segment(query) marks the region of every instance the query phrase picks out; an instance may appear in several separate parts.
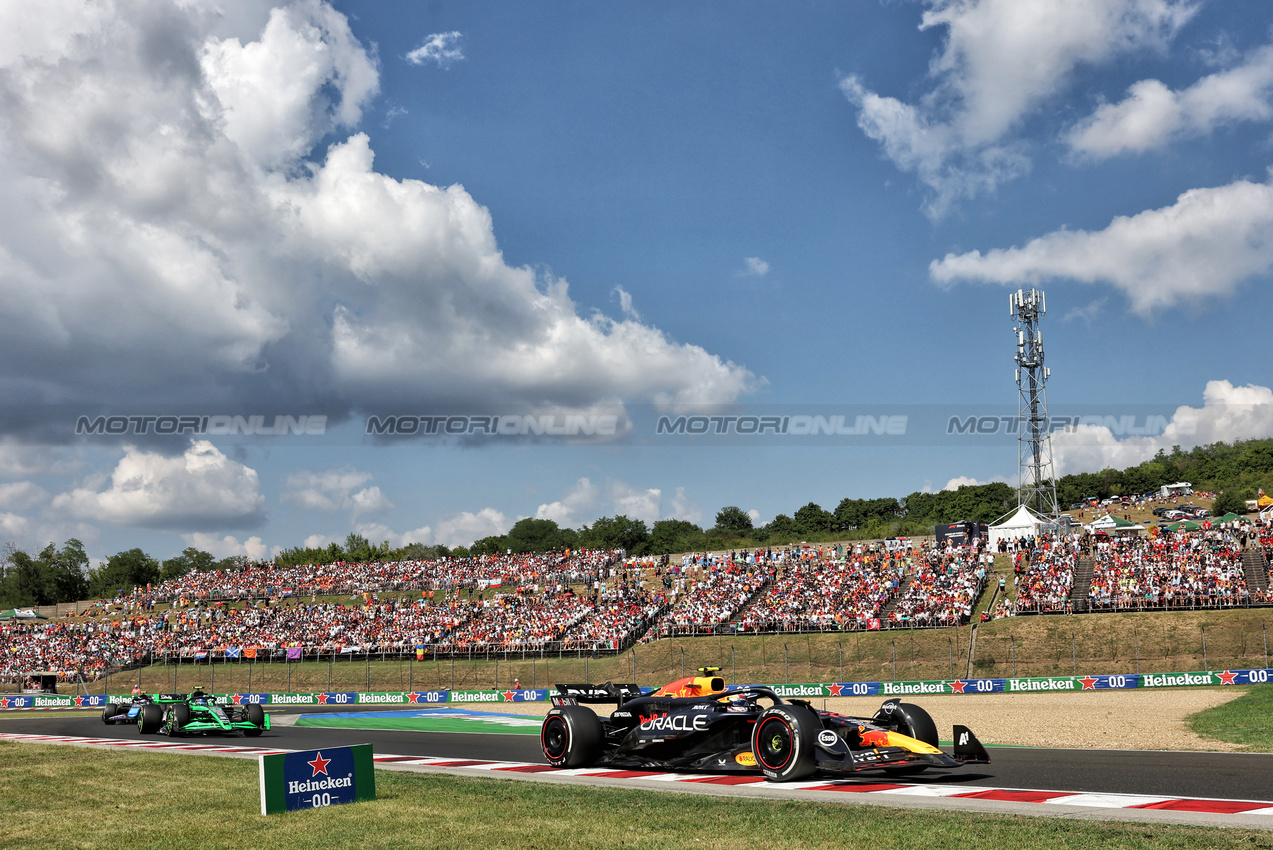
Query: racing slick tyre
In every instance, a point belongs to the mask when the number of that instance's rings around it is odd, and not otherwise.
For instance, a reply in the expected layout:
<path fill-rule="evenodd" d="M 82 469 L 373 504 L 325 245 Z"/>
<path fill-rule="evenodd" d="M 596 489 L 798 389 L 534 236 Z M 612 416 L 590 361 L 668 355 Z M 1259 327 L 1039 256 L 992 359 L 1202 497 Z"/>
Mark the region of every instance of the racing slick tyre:
<path fill-rule="evenodd" d="M 154 734 L 159 731 L 163 721 L 163 709 L 157 705 L 143 705 L 139 718 L 138 726 L 140 734 Z"/>
<path fill-rule="evenodd" d="M 265 717 L 264 712 L 260 705 L 256 704 L 249 704 L 246 709 L 246 718 L 249 722 L 254 724 L 257 728 L 244 731 L 245 736 L 255 737 L 259 736 L 263 733 L 265 724 Z"/>
<path fill-rule="evenodd" d="M 177 736 L 181 734 L 185 726 L 189 724 L 191 717 L 190 706 L 180 703 L 173 706 L 168 732 L 169 736 Z"/>
<path fill-rule="evenodd" d="M 592 710 L 579 706 L 560 706 L 552 709 L 545 718 L 541 731 L 541 745 L 546 758 L 552 766 L 562 768 L 586 767 L 594 763 L 600 753 L 604 734 L 600 719 Z"/>
<path fill-rule="evenodd" d="M 111 723 L 111 719 L 120 713 L 120 707 L 114 704 L 109 704 L 104 707 L 102 714 L 102 719 L 103 723 L 108 725 Z"/>
<path fill-rule="evenodd" d="M 930 715 L 922 708 L 917 705 L 908 703 L 898 703 L 895 708 L 893 714 L 899 732 L 934 747 L 939 747 L 939 741 L 937 729 Z"/>
<path fill-rule="evenodd" d="M 908 703 L 900 703 L 895 706 L 892 716 L 900 733 L 935 747 L 939 746 L 937 729 L 930 715 L 922 708 L 917 705 Z M 925 771 L 927 766 L 919 765 L 909 767 L 885 768 L 884 772 L 889 775 L 896 776 L 916 775 Z"/>
<path fill-rule="evenodd" d="M 767 709 L 757 721 L 752 733 L 752 750 L 757 763 L 768 780 L 778 782 L 799 780 L 811 775 L 816 769 L 814 746 L 816 735 L 821 726 L 816 714 L 808 709 L 787 704 L 780 704 Z"/>

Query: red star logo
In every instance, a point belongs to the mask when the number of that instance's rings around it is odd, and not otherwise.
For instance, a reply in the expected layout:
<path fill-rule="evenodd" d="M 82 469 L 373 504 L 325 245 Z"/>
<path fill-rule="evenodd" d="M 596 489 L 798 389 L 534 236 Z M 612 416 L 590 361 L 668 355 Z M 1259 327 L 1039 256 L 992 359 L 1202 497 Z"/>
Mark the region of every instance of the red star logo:
<path fill-rule="evenodd" d="M 10 701 L 8 698 L 0 698 L 0 708 L 8 708 Z"/>
<path fill-rule="evenodd" d="M 949 683 L 952 693 L 958 693 L 962 694 L 965 693 L 966 682 L 960 680 L 956 680 Z"/>
<path fill-rule="evenodd" d="M 1233 685 L 1237 674 L 1227 670 L 1222 673 L 1218 674 L 1221 680 L 1221 685 Z"/>
<path fill-rule="evenodd" d="M 408 702 L 413 703 L 418 703 L 420 694 L 415 692 L 407 693 L 407 698 Z"/>
<path fill-rule="evenodd" d="M 514 701 L 515 695 L 515 691 L 510 690 L 503 692 L 504 702 L 510 702 Z"/>
<path fill-rule="evenodd" d="M 242 695 L 238 694 L 233 694 L 232 699 L 233 703 L 237 705 L 242 704 Z"/>
<path fill-rule="evenodd" d="M 320 693 L 316 695 L 318 704 L 325 705 L 328 699 L 328 695 L 324 693 Z"/>
<path fill-rule="evenodd" d="M 1095 678 L 1088 675 L 1079 680 L 1082 684 L 1082 690 L 1096 690 L 1095 686 L 1098 680 Z"/>
<path fill-rule="evenodd" d="M 837 697 L 842 696 L 843 685 L 837 684 L 832 684 L 828 686 L 830 691 L 831 695 Z"/>
<path fill-rule="evenodd" d="M 84 699 L 82 696 L 75 696 L 74 701 L 76 707 L 82 707 Z"/>
<path fill-rule="evenodd" d="M 322 758 L 321 751 L 318 751 L 315 760 L 307 762 L 313 769 L 312 776 L 316 776 L 320 773 L 327 776 L 327 766 L 331 760 Z"/>

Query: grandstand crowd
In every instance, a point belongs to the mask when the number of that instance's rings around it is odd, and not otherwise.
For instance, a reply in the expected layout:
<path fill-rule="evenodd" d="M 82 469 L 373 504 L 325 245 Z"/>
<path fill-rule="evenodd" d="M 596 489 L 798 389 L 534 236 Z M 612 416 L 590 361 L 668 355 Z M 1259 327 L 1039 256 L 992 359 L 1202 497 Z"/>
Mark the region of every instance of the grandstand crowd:
<path fill-rule="evenodd" d="M 620 550 L 278 567 L 267 563 L 233 571 L 196 572 L 99 603 L 51 622 L 0 622 L 0 681 L 14 681 L 30 671 L 56 671 L 63 680 L 91 679 L 122 667 L 166 659 L 306 659 L 348 653 L 435 656 L 500 653 L 614 652 L 640 641 L 675 635 L 768 633 L 950 627 L 967 623 L 992 575 L 993 558 L 983 540 L 969 545 L 791 547 L 667 558 L 628 558 Z M 1087 599 L 1092 611 L 1236 606 L 1269 601 L 1266 593 L 1248 588 L 1241 555 L 1250 548 L 1263 556 L 1266 570 L 1273 543 L 1270 523 L 1241 523 L 1197 531 L 1098 538 L 1080 533 L 1022 539 L 1010 548 L 1015 600 L 1003 591 L 985 617 L 1070 611 L 1078 559 L 1091 558 L 1095 566 Z"/>

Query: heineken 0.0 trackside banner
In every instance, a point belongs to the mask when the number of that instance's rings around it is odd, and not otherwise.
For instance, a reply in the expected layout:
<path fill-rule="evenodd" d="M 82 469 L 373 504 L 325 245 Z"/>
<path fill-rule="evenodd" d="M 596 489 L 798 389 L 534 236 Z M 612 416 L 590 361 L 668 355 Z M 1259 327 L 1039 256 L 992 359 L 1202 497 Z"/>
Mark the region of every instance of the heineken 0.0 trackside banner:
<path fill-rule="evenodd" d="M 1166 688 L 1263 684 L 1273 681 L 1273 667 L 1236 670 L 1014 678 L 980 678 L 886 682 L 765 684 L 785 699 L 803 699 L 863 696 L 902 697 L 949 694 L 1025 693 L 1096 691 L 1147 688 Z M 387 692 L 240 693 L 216 694 L 216 698 L 227 704 L 260 704 L 264 706 L 339 706 L 380 705 L 424 706 L 450 704 L 483 704 L 496 711 L 504 703 L 548 701 L 551 690 L 540 688 L 530 689 Z M 0 710 L 100 708 L 112 703 L 123 704 L 132 700 L 132 694 L 54 695 L 50 694 L 0 695 Z"/>

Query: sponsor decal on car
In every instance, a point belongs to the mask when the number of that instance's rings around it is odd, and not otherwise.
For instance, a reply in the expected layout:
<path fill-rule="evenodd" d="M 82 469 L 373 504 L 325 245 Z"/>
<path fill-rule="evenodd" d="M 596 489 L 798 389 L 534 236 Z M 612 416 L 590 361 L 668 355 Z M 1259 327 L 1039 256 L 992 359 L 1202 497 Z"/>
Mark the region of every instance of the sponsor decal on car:
<path fill-rule="evenodd" d="M 670 731 L 679 732 L 694 732 L 707 730 L 709 724 L 707 716 L 702 714 L 691 715 L 683 714 L 665 714 L 648 717 L 642 716 L 640 726 L 641 731 L 666 732 Z"/>
<path fill-rule="evenodd" d="M 756 760 L 754 755 L 751 751 L 747 751 L 737 754 L 734 758 L 735 762 L 741 766 L 750 767 L 756 767 Z"/>

